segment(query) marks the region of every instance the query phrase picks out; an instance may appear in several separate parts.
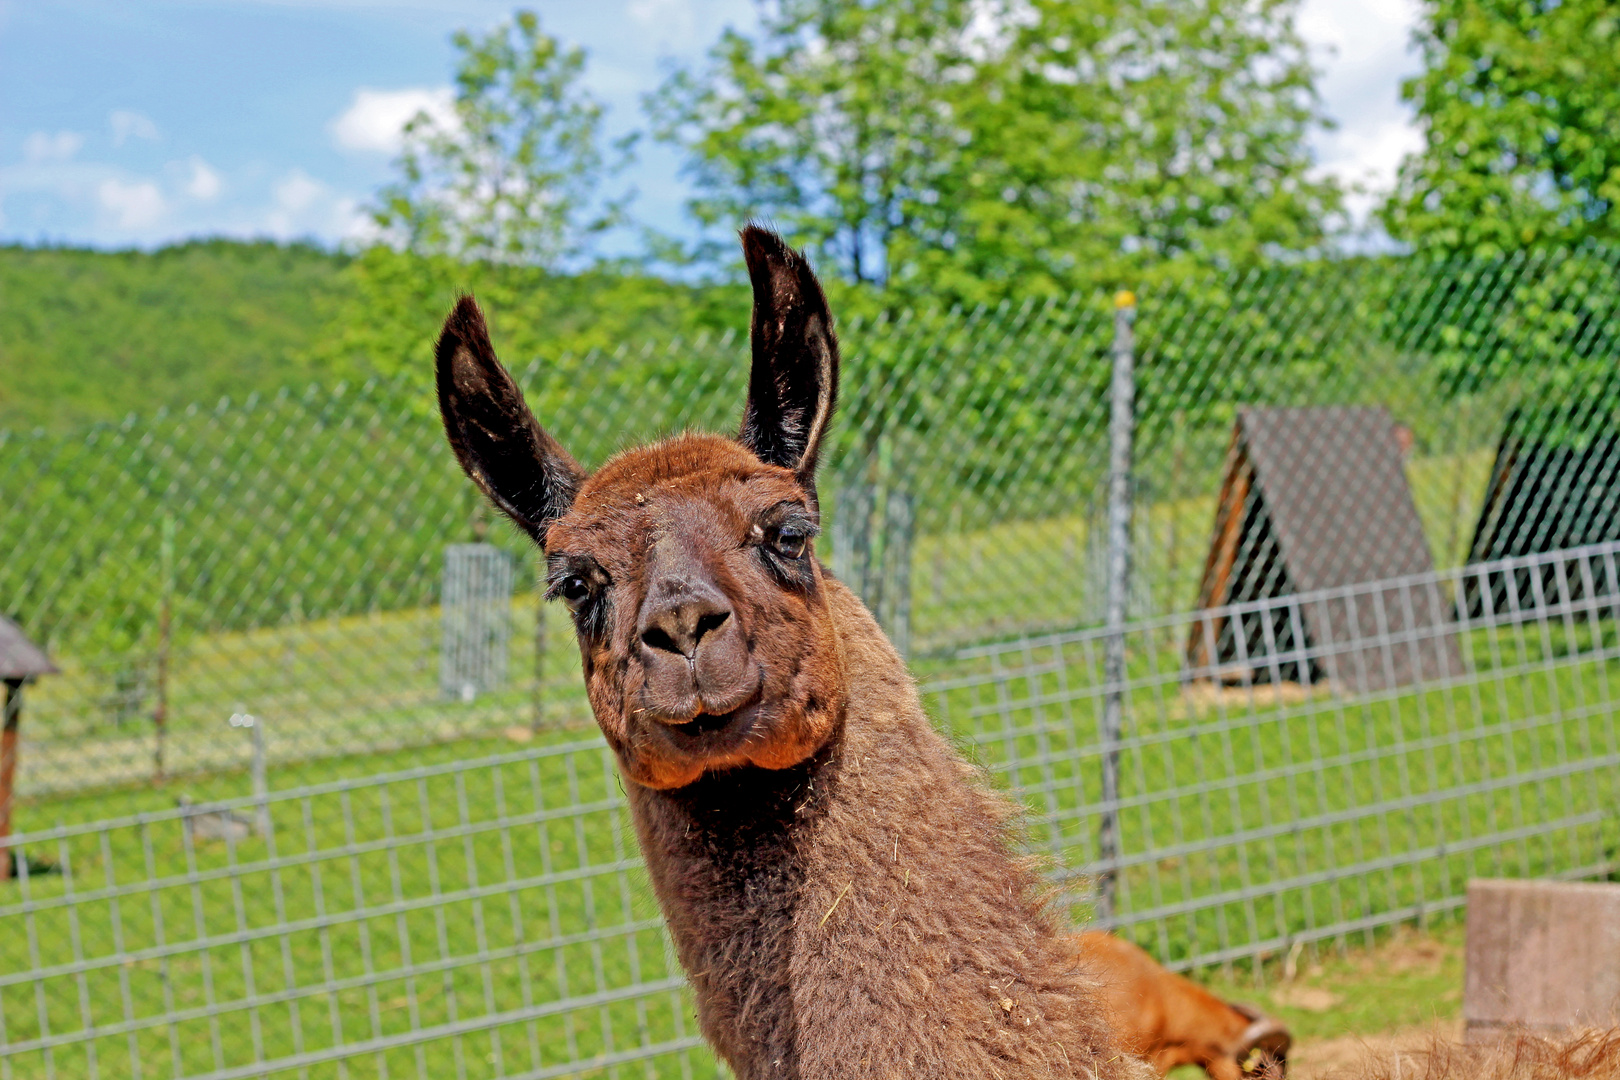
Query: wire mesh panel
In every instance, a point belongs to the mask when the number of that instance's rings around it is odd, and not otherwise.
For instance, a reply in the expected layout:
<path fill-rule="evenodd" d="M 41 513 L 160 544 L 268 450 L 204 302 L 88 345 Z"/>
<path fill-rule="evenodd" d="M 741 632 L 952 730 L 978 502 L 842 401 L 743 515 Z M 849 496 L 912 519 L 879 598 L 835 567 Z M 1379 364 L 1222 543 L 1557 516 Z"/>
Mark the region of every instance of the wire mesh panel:
<path fill-rule="evenodd" d="M 25 876 L 0 891 L 0 1077 L 17 1078 L 144 1077 L 524 1077 L 625 1074 L 615 1066 L 634 1061 L 636 1076 L 704 1077 L 717 1071 L 695 1034 L 689 999 L 641 870 L 610 754 L 594 741 L 276 794 L 260 806 L 244 799 L 193 808 L 40 831 L 18 837 Z M 264 832 L 218 827 L 233 816 L 265 819 Z"/>
<path fill-rule="evenodd" d="M 1051 857 L 1075 919 L 1090 915 L 1092 875 L 1113 873 L 1118 887 L 1111 923 L 1175 968 L 1280 954 L 1296 942 L 1337 939 L 1399 921 L 1444 913 L 1461 905 L 1469 876 L 1603 877 L 1620 871 L 1620 594 L 1612 584 L 1620 545 L 1613 543 L 1229 606 L 1134 624 L 1125 630 L 1126 676 L 1116 687 L 1103 677 L 1104 630 L 1047 636 L 963 651 L 957 671 L 926 686 L 926 701 L 938 720 L 1026 802 L 1032 843 Z M 1116 688 L 1125 696 L 1117 800 L 1102 798 L 1100 717 L 1104 698 Z M 1208 661 L 1221 625 L 1254 617 L 1266 631 L 1239 671 Z M 1103 815 L 1114 815 L 1120 837 L 1115 858 L 1098 859 L 1097 838 Z M 1320 676 L 1346 670 L 1345 658 L 1384 666 L 1386 678 Z M 1537 603 L 1524 607 L 1511 583 L 1521 571 L 1538 586 Z M 1459 666 L 1440 668 L 1423 660 L 1456 647 Z M 1210 644 L 1201 657 L 1185 648 L 1190 637 Z M 1472 593 L 1485 598 L 1477 611 L 1463 599 Z"/>
<path fill-rule="evenodd" d="M 962 650 L 924 686 L 925 704 L 947 730 L 1025 805 L 1028 843 L 1045 856 L 1071 918 L 1089 916 L 1094 876 L 1111 871 L 1118 889 L 1111 924 L 1175 968 L 1279 954 L 1299 942 L 1337 939 L 1456 908 L 1470 875 L 1596 877 L 1620 873 L 1620 595 L 1618 542 L 1130 623 L 1124 630 L 1125 678 L 1117 688 L 1103 678 L 1106 631 L 1085 631 Z M 718 1076 L 696 1033 L 691 1003 L 645 879 L 612 755 L 595 739 L 370 777 L 23 833 L 15 840 L 21 879 L 0 887 L 0 1077 L 385 1077 Z M 1444 635 L 1457 641 L 1462 669 L 1382 682 L 1374 693 L 1307 673 L 1335 670 L 1329 656 L 1416 656 Z M 1295 623 L 1293 637 L 1269 639 L 1236 679 L 1225 667 L 1189 662 L 1186 640 L 1256 612 Z M 1105 694 L 1123 690 L 1118 796 L 1101 798 L 1099 721 Z M 1440 601 L 1444 619 L 1391 622 L 1390 607 Z M 1098 823 L 1110 811 L 1119 824 L 1114 857 L 1097 858 Z M 1337 607 L 1372 611 L 1369 618 L 1325 618 L 1305 630 L 1307 610 Z M 1520 570 L 1539 584 L 1536 605 L 1522 606 L 1512 583 Z M 1484 599 L 1481 614 L 1462 601 L 1470 584 Z"/>
<path fill-rule="evenodd" d="M 442 596 L 442 638 L 439 676 L 441 693 L 446 699 L 472 702 L 479 694 L 502 690 L 507 676 L 513 584 L 512 561 L 506 552 L 491 544 L 454 544 L 446 547 Z"/>
<path fill-rule="evenodd" d="M 930 713 L 1026 805 L 1028 842 L 1047 857 L 1069 917 L 1089 918 L 1107 880 L 1107 922 L 1177 969 L 1269 955 L 1455 909 L 1469 875 L 1612 877 L 1620 872 L 1620 736 L 1617 732 L 1620 379 L 1616 256 L 1589 248 L 1484 262 L 1358 259 L 1164 283 L 1141 290 L 1136 335 L 1128 623 L 1106 630 L 1108 444 L 1111 311 L 1102 297 L 845 324 L 843 407 L 823 458 L 824 559 L 864 595 L 922 679 Z M 200 408 L 66 434 L 0 433 L 0 604 L 64 669 L 27 690 L 11 882 L 0 884 L 0 1078 L 714 1076 L 645 883 L 610 756 L 592 737 L 571 629 L 536 597 L 533 545 L 487 517 L 443 444 L 425 377 Z M 723 337 L 515 366 L 544 424 L 589 467 L 628 443 L 680 429 L 732 430 L 747 381 L 744 342 Z M 1287 410 L 1286 438 L 1232 457 L 1239 423 Z M 1229 554 L 1225 592 L 1204 585 Z"/>
<path fill-rule="evenodd" d="M 335 759 L 389 754 L 451 740 L 588 722 L 570 635 L 560 614 L 542 611 L 535 596 L 532 545 L 501 524 L 485 538 L 514 560 L 505 681 L 466 700 L 443 694 L 442 556 L 446 547 L 478 539 L 483 512 L 444 445 L 425 371 L 395 382 L 309 390 L 61 433 L 0 432 L 0 604 L 65 670 L 31 690 L 19 785 L 25 797 L 44 798 L 244 767 L 246 747 L 219 732 L 235 712 L 266 718 L 271 769 L 281 786 L 320 779 Z M 1620 429 L 1615 254 L 1588 248 L 1486 261 L 1370 257 L 1161 282 L 1138 291 L 1131 615 L 1137 619 L 1195 607 L 1233 427 L 1241 409 L 1350 406 L 1382 409 L 1406 440 L 1402 463 L 1422 540 L 1436 567 L 1620 538 L 1612 441 Z M 849 575 L 922 671 L 969 645 L 1096 625 L 1102 617 L 1111 313 L 1106 297 L 1080 296 L 972 312 L 923 311 L 842 325 L 844 388 L 820 483 L 829 525 L 821 554 Z M 748 372 L 745 342 L 725 336 L 513 365 L 543 423 L 589 467 L 628 443 L 685 428 L 734 430 Z"/>

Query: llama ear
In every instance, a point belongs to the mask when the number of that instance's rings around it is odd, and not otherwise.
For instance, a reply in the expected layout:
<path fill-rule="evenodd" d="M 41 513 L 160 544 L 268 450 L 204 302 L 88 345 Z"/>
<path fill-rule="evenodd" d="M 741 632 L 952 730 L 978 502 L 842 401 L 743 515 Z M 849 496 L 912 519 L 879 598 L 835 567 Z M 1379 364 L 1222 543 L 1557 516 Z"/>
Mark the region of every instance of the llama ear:
<path fill-rule="evenodd" d="M 838 383 L 839 351 L 826 298 L 806 259 L 770 231 L 751 225 L 742 231 L 741 238 L 753 291 L 753 311 L 751 329 L 752 358 L 749 390 L 739 440 L 764 462 L 792 469 L 811 493 L 820 445 L 835 407 Z"/>
<path fill-rule="evenodd" d="M 441 415 L 448 440 L 467 475 L 476 482 L 493 503 L 543 547 L 546 528 L 569 508 L 586 474 L 576 461 L 540 427 L 525 403 L 521 391 L 494 354 L 482 313 L 471 296 L 462 296 L 447 319 L 436 346 L 436 382 Z"/>

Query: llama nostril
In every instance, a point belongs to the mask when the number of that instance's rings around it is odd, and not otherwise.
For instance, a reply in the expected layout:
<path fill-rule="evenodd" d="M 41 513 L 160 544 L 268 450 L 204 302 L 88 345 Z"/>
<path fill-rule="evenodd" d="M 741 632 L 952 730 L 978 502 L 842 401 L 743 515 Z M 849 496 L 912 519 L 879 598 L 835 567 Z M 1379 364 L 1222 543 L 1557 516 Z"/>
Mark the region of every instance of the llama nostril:
<path fill-rule="evenodd" d="M 702 615 L 697 621 L 694 634 L 694 645 L 701 642 L 704 637 L 709 633 L 720 628 L 729 618 L 729 610 Z"/>
<path fill-rule="evenodd" d="M 681 655 L 685 655 L 666 631 L 656 627 L 645 630 L 641 636 L 641 640 L 648 648 L 660 651 L 665 651 Z"/>

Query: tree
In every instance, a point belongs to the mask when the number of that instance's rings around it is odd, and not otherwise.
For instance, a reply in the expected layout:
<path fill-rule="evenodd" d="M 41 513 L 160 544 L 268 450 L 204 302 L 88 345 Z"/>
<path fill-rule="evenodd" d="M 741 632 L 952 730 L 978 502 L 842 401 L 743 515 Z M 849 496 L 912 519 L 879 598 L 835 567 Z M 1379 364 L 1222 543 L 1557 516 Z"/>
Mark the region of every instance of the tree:
<path fill-rule="evenodd" d="M 1025 19 L 1009 20 L 1005 44 L 987 60 L 980 77 L 990 91 L 973 98 L 974 158 L 957 188 L 958 218 L 952 233 L 968 242 L 937 246 L 925 275 L 1001 283 L 1000 290 L 1062 291 L 1090 283 L 1131 284 L 1150 268 L 1181 265 L 1228 267 L 1282 252 L 1310 251 L 1324 241 L 1339 208 L 1340 191 L 1332 181 L 1312 179 L 1307 137 L 1313 126 L 1324 125 L 1304 44 L 1294 28 L 1295 0 L 1031 0 Z"/>
<path fill-rule="evenodd" d="M 892 292 L 941 294 L 970 302 L 1070 290 L 1137 276 L 1145 265 L 1171 260 L 1221 264 L 1317 245 L 1339 201 L 1334 185 L 1311 180 L 1305 136 L 1320 119 L 1304 47 L 1293 28 L 1294 0 L 1167 0 L 1153 5 L 1116 0 L 782 0 L 766 10 L 758 40 L 728 32 L 703 73 L 681 72 L 653 100 L 660 136 L 686 146 L 701 194 L 692 207 L 701 222 L 731 225 L 751 215 L 773 219 L 798 241 L 816 246 L 852 281 L 880 283 Z"/>
<path fill-rule="evenodd" d="M 585 63 L 584 50 L 564 47 L 542 31 L 535 13 L 519 10 L 511 21 L 480 37 L 460 30 L 451 38 L 458 52 L 453 113 L 443 119 L 421 111 L 406 126 L 399 181 L 382 189 L 371 215 L 386 237 L 416 253 L 477 260 L 551 266 L 580 251 L 587 238 L 618 220 L 620 204 L 599 202 L 597 192 L 607 170 L 599 143 L 602 107 L 577 85 Z"/>
<path fill-rule="evenodd" d="M 1403 163 L 1396 188 L 1381 215 L 1392 235 L 1420 247 L 1492 255 L 1541 244 L 1569 245 L 1586 239 L 1614 241 L 1620 231 L 1620 13 L 1611 0 L 1429 0 L 1417 38 L 1425 58 L 1425 72 L 1404 84 L 1403 96 L 1416 107 L 1426 146 Z"/>
<path fill-rule="evenodd" d="M 648 102 L 661 138 L 687 145 L 700 194 L 690 206 L 700 223 L 731 228 L 750 218 L 768 218 L 800 242 L 814 247 L 852 283 L 880 283 L 893 270 L 889 258 L 895 237 L 916 227 L 941 195 L 938 186 L 968 136 L 952 115 L 955 88 L 972 68 L 962 44 L 973 6 L 964 0 L 785 0 L 764 12 L 759 42 L 729 29 L 711 53 L 708 72 L 680 71 Z"/>

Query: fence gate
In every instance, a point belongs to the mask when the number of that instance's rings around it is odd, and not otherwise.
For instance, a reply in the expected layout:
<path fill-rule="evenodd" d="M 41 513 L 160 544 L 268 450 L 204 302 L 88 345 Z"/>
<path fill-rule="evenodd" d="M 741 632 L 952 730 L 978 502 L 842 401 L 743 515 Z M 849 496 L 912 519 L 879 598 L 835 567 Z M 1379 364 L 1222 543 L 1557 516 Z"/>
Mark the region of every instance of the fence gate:
<path fill-rule="evenodd" d="M 470 702 L 483 693 L 501 688 L 505 682 L 508 656 L 513 570 L 509 554 L 490 544 L 474 543 L 447 546 L 445 553 L 442 595 L 442 639 L 440 663 L 440 690 L 446 699 Z"/>

